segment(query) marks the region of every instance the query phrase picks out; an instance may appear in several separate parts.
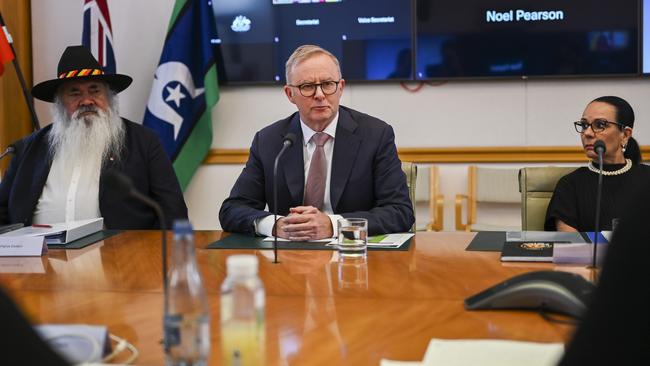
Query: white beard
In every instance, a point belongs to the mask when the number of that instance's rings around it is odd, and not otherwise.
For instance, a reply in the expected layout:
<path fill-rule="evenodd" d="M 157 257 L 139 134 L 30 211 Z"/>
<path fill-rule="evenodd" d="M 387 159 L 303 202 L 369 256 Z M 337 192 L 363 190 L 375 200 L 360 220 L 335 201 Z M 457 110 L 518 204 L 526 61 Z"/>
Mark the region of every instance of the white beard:
<path fill-rule="evenodd" d="M 118 159 L 123 148 L 125 131 L 122 121 L 118 114 L 114 96 L 110 102 L 110 106 L 107 112 L 95 106 L 81 107 L 70 116 L 57 98 L 53 105 L 54 122 L 49 137 L 50 157 L 56 156 L 64 162 L 67 170 L 77 165 L 96 165 L 100 168 L 107 159 Z M 93 111 L 97 113 L 79 117 L 82 112 Z"/>

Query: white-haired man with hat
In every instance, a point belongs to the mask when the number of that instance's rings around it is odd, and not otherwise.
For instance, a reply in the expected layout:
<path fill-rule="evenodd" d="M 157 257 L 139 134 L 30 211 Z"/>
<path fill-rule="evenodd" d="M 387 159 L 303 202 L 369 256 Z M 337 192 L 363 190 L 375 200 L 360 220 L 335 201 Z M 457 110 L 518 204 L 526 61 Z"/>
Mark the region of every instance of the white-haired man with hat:
<path fill-rule="evenodd" d="M 172 166 L 155 132 L 119 116 L 116 95 L 130 85 L 132 79 L 126 75 L 105 73 L 89 51 L 84 46 L 71 46 L 64 51 L 58 66 L 57 78 L 39 83 L 32 88 L 33 97 L 52 103 L 53 123 L 20 141 L 15 155 L 0 186 L 0 224 L 21 223 L 26 225 L 65 222 L 99 217 L 103 217 L 105 226 L 110 229 L 152 229 L 160 226 L 154 211 L 137 201 L 115 199 L 114 188 L 104 184 L 103 175 L 110 170 L 119 171 L 132 179 L 136 189 L 159 203 L 164 211 L 168 226 L 175 218 L 187 218 L 187 210 L 180 187 Z"/>

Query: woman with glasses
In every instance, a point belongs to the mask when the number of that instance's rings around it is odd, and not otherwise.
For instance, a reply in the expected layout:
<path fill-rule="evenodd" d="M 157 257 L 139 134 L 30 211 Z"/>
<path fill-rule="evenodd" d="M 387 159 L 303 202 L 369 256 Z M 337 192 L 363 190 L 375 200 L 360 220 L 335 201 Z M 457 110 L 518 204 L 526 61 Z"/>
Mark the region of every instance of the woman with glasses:
<path fill-rule="evenodd" d="M 641 164 L 641 155 L 639 146 L 632 136 L 634 123 L 634 111 L 627 101 L 617 96 L 604 96 L 594 100 L 587 105 L 580 120 L 574 123 L 575 130 L 580 134 L 582 145 L 586 155 L 591 160 L 586 167 L 580 168 L 560 179 L 549 204 L 546 215 L 545 230 L 554 231 L 594 231 L 599 169 L 598 156 L 593 146 L 597 140 L 602 140 L 606 147 L 603 157 L 603 183 L 601 200 L 600 230 L 612 230 L 613 221 L 621 217 L 624 212 L 621 203 L 630 197 L 630 188 L 642 185 L 650 188 L 650 167 Z"/>

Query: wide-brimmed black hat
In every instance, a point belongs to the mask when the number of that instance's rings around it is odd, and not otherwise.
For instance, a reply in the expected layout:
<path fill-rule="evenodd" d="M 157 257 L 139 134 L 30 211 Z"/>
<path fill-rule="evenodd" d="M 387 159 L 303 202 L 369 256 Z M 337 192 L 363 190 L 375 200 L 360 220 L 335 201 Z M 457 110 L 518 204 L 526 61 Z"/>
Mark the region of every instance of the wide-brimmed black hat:
<path fill-rule="evenodd" d="M 42 82 L 33 87 L 31 93 L 36 98 L 48 102 L 53 102 L 58 88 L 67 81 L 82 80 L 100 80 L 105 82 L 117 93 L 121 92 L 131 84 L 132 78 L 126 75 L 118 74 L 106 74 L 98 62 L 87 48 L 83 46 L 69 46 L 63 53 L 59 62 L 57 72 L 58 78 Z"/>

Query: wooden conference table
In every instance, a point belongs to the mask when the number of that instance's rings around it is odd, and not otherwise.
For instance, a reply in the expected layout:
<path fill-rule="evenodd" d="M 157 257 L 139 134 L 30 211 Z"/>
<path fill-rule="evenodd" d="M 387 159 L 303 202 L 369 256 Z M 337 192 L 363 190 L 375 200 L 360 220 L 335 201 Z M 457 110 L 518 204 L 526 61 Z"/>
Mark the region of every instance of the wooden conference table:
<path fill-rule="evenodd" d="M 544 321 L 537 313 L 509 311 L 464 311 L 464 298 L 514 275 L 533 270 L 560 268 L 550 264 L 527 263 L 501 264 L 498 253 L 464 251 L 474 233 L 417 233 L 409 251 L 369 251 L 366 264 L 340 264 L 334 251 L 312 250 L 279 251 L 280 264 L 272 264 L 272 251 L 204 249 L 206 245 L 219 239 L 224 232 L 196 232 L 197 257 L 211 309 L 211 365 L 220 364 L 219 289 L 225 277 L 225 258 L 234 253 L 256 254 L 260 261 L 260 274 L 266 290 L 266 365 L 378 365 L 382 358 L 401 360 L 422 360 L 430 338 L 484 338 L 521 340 L 543 342 L 564 342 L 569 340 L 574 327 Z M 133 231 L 120 234 L 80 250 L 52 250 L 42 258 L 31 258 L 24 262 L 16 258 L 1 258 L 0 269 L 15 267 L 13 271 L 44 271 L 44 273 L 0 273 L 0 282 L 35 323 L 80 323 L 106 325 L 111 333 L 127 339 L 139 349 L 140 356 L 136 363 L 142 365 L 163 365 L 164 357 L 161 346 L 163 301 L 161 280 L 160 233 L 155 231 Z M 589 276 L 588 270 L 583 267 L 561 267 L 567 270 Z"/>

